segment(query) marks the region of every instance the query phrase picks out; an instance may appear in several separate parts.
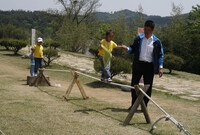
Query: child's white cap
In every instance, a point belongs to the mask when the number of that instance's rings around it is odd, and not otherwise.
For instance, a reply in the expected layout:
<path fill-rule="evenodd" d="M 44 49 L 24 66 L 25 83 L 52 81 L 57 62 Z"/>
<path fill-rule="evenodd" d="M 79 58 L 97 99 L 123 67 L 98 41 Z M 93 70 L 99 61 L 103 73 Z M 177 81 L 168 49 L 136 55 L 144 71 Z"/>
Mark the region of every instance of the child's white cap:
<path fill-rule="evenodd" d="M 43 40 L 40 36 L 37 40 L 39 42 L 43 42 Z"/>

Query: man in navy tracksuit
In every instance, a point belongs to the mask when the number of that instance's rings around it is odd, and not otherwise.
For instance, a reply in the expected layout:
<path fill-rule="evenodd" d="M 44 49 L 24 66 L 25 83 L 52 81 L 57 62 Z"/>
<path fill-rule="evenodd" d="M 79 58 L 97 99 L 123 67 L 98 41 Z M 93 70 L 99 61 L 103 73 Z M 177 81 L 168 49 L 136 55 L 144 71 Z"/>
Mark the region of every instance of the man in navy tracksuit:
<path fill-rule="evenodd" d="M 129 53 L 133 53 L 134 55 L 133 65 L 132 78 L 131 86 L 138 85 L 140 80 L 141 76 L 143 76 L 144 82 L 144 84 L 150 84 L 150 86 L 148 90 L 147 89 L 147 94 L 151 97 L 152 86 L 153 82 L 154 74 L 159 74 L 159 77 L 162 77 L 163 73 L 162 69 L 163 67 L 163 62 L 164 54 L 162 44 L 160 40 L 153 34 L 153 32 L 155 25 L 153 21 L 149 20 L 147 20 L 144 25 L 144 33 L 141 34 L 137 37 L 135 39 L 132 45 L 128 47 L 124 45 L 123 44 L 123 49 L 128 51 Z M 132 103 L 130 108 L 128 109 L 130 110 L 134 103 L 137 97 L 136 93 L 134 89 L 131 90 L 132 99 Z M 149 101 L 148 97 L 144 97 L 144 101 L 146 105 L 146 107 Z"/>

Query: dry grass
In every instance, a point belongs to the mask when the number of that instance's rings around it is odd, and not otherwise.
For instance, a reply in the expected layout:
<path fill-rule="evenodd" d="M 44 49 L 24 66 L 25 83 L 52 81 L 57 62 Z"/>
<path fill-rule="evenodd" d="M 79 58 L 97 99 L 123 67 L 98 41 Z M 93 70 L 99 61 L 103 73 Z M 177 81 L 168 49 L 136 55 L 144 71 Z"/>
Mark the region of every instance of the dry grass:
<path fill-rule="evenodd" d="M 76 86 L 74 87 L 70 97 L 70 101 L 66 102 L 61 99 L 70 83 L 72 78 L 70 74 L 66 73 L 65 74 L 57 72 L 46 72 L 50 78 L 52 84 L 59 83 L 63 86 L 61 88 L 44 86 L 36 87 L 30 87 L 26 85 L 26 75 L 29 73 L 27 68 L 29 64 L 29 60 L 23 60 L 19 57 L 4 55 L 11 52 L 0 51 L 0 60 L 1 64 L 0 73 L 0 128 L 6 135 L 52 135 L 97 135 L 120 135 L 124 134 L 131 135 L 150 135 L 151 124 L 145 124 L 144 117 L 140 114 L 136 114 L 128 126 L 125 127 L 121 125 L 128 113 L 126 111 L 129 101 L 130 93 L 125 93 L 116 88 L 113 91 L 112 87 L 108 89 L 104 88 L 94 88 L 84 85 L 86 92 L 90 97 L 89 100 L 83 100 Z M 169 95 L 164 94 L 154 93 L 153 98 L 169 113 L 183 124 L 185 128 L 195 135 L 200 134 L 199 129 L 200 119 L 199 121 L 200 107 L 199 102 L 195 102 L 179 99 Z M 173 124 L 169 122 L 162 121 L 157 125 L 157 129 L 153 133 L 153 135 L 178 135 L 182 134 L 178 130 Z M 149 111 L 152 121 L 153 121 L 163 114 L 151 103 L 149 106 Z M 92 82 L 92 80 L 80 77 L 82 83 L 87 84 Z"/>

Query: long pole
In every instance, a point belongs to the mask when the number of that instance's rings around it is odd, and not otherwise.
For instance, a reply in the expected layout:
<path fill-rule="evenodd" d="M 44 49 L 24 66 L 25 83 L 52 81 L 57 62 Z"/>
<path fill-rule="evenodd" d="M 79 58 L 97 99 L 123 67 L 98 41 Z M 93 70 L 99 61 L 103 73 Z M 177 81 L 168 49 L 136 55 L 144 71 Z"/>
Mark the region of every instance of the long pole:
<path fill-rule="evenodd" d="M 144 95 L 145 96 L 158 108 L 166 115 L 163 117 L 163 116 L 160 118 L 155 122 L 154 123 L 151 130 L 152 131 L 155 124 L 163 118 L 167 118 L 165 119 L 168 120 L 169 120 L 174 124 L 181 130 L 179 131 L 183 131 L 186 135 L 191 135 L 188 131 L 184 129 L 183 125 L 176 120 L 172 117 L 161 107 L 150 97 L 140 88 L 139 87 L 139 91 L 143 93 Z M 91 78 L 95 80 L 101 81 L 100 79 L 89 75 L 78 71 L 74 71 L 77 73 L 87 77 Z M 108 83 L 116 86 L 126 87 L 129 88 L 134 89 L 134 87 L 132 86 L 121 84 L 112 82 Z M 63 70 L 49 69 L 45 69 L 43 70 L 52 71 L 67 72 L 69 71 L 67 70 Z"/>

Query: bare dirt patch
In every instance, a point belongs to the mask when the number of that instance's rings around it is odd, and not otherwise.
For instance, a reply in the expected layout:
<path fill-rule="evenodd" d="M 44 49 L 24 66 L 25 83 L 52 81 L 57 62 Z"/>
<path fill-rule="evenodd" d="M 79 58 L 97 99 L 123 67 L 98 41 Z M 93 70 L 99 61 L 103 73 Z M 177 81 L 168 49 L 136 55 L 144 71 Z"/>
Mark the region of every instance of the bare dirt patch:
<path fill-rule="evenodd" d="M 184 78 L 179 78 L 171 76 L 165 76 L 165 75 L 161 78 L 155 75 L 154 80 L 154 86 L 155 90 L 157 90 L 163 92 L 171 93 L 173 95 L 178 95 L 179 97 L 191 100 L 200 100 L 200 85 L 199 81 L 193 80 L 193 78 L 190 78 L 190 80 L 182 79 Z M 93 60 L 85 57 L 76 56 L 68 54 L 64 54 L 62 53 L 60 58 L 54 62 L 61 65 L 65 65 L 69 67 L 73 68 L 90 73 L 95 73 L 93 66 Z M 131 75 L 129 74 L 124 74 L 126 75 L 126 79 L 121 77 L 122 76 L 117 76 L 114 78 L 124 81 L 131 82 Z"/>

